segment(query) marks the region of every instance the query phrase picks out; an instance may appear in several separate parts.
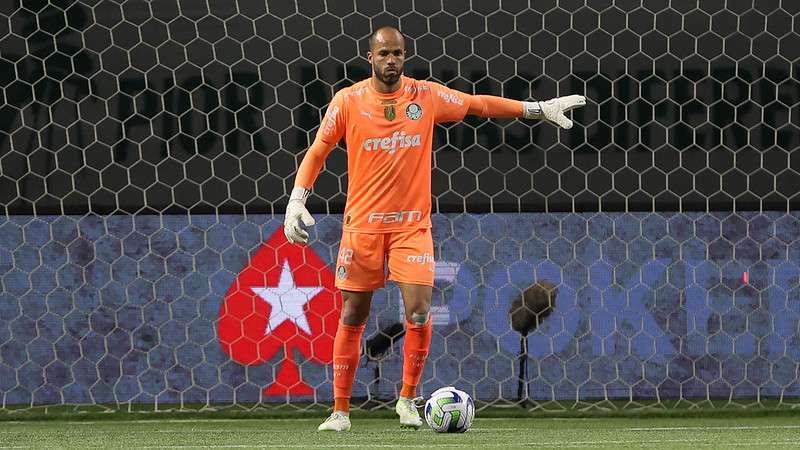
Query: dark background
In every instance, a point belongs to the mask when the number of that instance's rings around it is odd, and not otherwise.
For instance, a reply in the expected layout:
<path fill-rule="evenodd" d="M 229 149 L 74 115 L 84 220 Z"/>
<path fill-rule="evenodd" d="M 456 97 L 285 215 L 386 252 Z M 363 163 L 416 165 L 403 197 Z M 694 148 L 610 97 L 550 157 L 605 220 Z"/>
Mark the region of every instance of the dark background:
<path fill-rule="evenodd" d="M 584 93 L 591 102 L 574 116 L 577 125 L 567 133 L 543 122 L 471 119 L 436 129 L 433 193 L 437 211 L 632 211 L 800 209 L 800 142 L 797 71 L 800 48 L 800 1 L 758 0 L 706 0 L 702 2 L 636 1 L 483 1 L 410 2 L 341 2 L 269 0 L 207 3 L 185 0 L 79 2 L 64 0 L 5 0 L 0 5 L 0 199 L 6 214 L 216 212 L 281 213 L 297 167 L 333 92 L 368 76 L 365 40 L 374 26 L 397 25 L 409 38 L 408 76 L 433 79 L 466 92 L 522 99 Z M 341 212 L 346 192 L 346 153 L 333 152 L 309 202 L 314 212 Z"/>

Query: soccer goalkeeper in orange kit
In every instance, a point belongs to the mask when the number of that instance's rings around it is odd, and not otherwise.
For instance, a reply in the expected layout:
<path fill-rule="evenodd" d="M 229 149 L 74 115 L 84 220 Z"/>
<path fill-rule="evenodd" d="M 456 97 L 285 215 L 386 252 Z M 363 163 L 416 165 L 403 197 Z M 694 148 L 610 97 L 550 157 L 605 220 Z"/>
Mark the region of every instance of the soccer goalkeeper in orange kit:
<path fill-rule="evenodd" d="M 370 36 L 368 58 L 373 70 L 371 77 L 337 92 L 329 105 L 316 137 L 301 163 L 286 210 L 284 233 L 290 242 L 306 243 L 309 235 L 299 225 L 311 226 L 315 222 L 305 206 L 305 201 L 329 153 L 343 137 L 346 141 L 349 180 L 342 235 L 336 268 L 336 285 L 342 292 L 344 303 L 334 343 L 334 411 L 319 427 L 319 431 L 346 431 L 350 429 L 349 410 L 353 383 L 360 356 L 361 339 L 370 309 L 373 290 L 385 286 L 385 265 L 388 261 L 388 278 L 399 286 L 405 306 L 406 330 L 403 349 L 403 385 L 395 408 L 402 427 L 418 428 L 422 425 L 416 392 L 428 354 L 432 332 L 430 310 L 435 267 L 431 227 L 431 180 L 433 128 L 435 124 L 462 120 L 466 114 L 490 118 L 545 119 L 567 129 L 573 124 L 563 113 L 586 103 L 583 96 L 573 95 L 540 102 L 526 102 L 485 95 L 469 95 L 432 82 L 413 79 L 402 75 L 405 56 L 404 38 L 396 28 L 382 27 Z"/>

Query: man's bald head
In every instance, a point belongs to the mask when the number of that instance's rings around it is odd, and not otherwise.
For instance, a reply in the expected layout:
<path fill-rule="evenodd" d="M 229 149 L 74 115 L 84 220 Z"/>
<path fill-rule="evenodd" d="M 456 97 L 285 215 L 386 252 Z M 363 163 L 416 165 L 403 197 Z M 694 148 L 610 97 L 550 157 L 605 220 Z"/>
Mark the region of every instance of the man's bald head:
<path fill-rule="evenodd" d="M 369 50 L 374 52 L 375 45 L 382 43 L 398 43 L 405 50 L 405 40 L 403 35 L 397 28 L 390 26 L 385 26 L 379 28 L 373 32 L 369 39 Z"/>
<path fill-rule="evenodd" d="M 405 50 L 405 41 L 403 36 L 398 29 L 389 26 L 379 28 L 370 36 L 369 43 L 370 48 L 367 57 L 373 69 L 373 81 L 379 90 L 388 92 L 392 92 L 399 87 L 399 82 L 402 74 L 406 51 Z"/>

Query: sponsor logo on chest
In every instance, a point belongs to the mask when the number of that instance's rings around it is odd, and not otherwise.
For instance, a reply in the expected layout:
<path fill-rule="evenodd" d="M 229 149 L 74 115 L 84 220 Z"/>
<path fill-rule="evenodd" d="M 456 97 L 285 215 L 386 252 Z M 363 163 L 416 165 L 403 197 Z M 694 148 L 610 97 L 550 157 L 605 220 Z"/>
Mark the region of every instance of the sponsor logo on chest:
<path fill-rule="evenodd" d="M 363 140 L 362 148 L 366 151 L 374 151 L 381 150 L 393 154 L 401 149 L 410 149 L 422 146 L 421 145 L 421 134 L 406 134 L 405 131 L 395 131 L 392 135 L 387 137 L 367 138 Z"/>

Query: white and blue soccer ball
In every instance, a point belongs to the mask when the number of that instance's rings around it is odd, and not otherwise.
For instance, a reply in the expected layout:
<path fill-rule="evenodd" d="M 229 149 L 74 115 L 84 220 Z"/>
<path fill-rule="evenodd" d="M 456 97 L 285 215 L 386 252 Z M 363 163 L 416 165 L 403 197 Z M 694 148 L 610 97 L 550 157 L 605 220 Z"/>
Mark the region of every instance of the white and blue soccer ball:
<path fill-rule="evenodd" d="M 436 432 L 443 433 L 462 433 L 466 431 L 471 427 L 475 413 L 475 408 L 474 403 L 470 396 L 466 393 L 453 387 L 445 387 L 437 390 L 430 396 L 425 405 L 424 413 L 426 421 L 431 428 Z"/>

